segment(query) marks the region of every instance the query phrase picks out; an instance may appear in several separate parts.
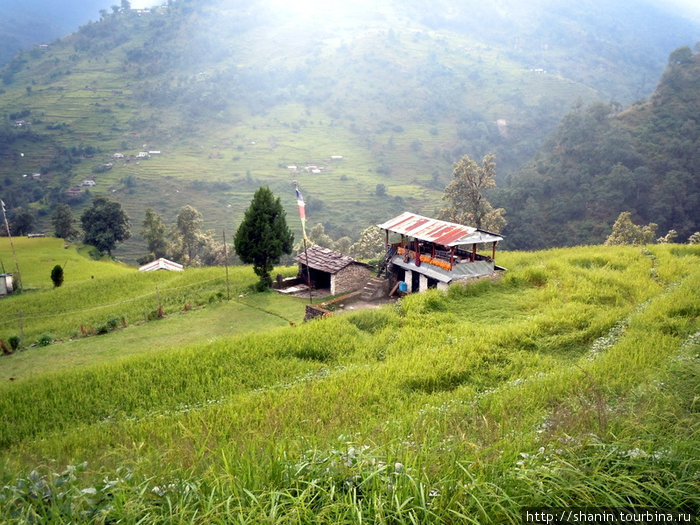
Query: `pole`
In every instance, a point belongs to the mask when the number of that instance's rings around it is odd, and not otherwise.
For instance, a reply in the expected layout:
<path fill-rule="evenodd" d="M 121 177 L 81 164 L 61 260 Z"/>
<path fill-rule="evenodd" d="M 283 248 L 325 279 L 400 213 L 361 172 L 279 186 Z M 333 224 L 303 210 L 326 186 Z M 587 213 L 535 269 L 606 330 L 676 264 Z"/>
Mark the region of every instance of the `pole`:
<path fill-rule="evenodd" d="M 304 234 L 303 239 L 304 249 L 306 262 L 307 278 L 308 287 L 309 291 L 309 299 L 311 305 L 313 303 L 312 296 L 311 282 L 310 275 L 310 271 L 308 258 L 307 245 L 306 237 Z"/>
<path fill-rule="evenodd" d="M 12 280 L 16 281 L 16 286 L 13 287 L 20 291 L 22 287 L 21 280 L 21 276 L 15 251 L 13 241 L 10 230 L 8 221 L 6 216 L 5 203 L 0 200 L 0 206 L 2 209 L 4 220 L 5 225 L 11 248 L 15 264 L 17 278 Z"/>
<path fill-rule="evenodd" d="M 20 348 L 24 348 L 24 340 L 23 319 L 23 314 L 22 310 L 19 310 L 18 313 L 19 335 L 20 333 Z"/>
<path fill-rule="evenodd" d="M 223 241 L 225 260 L 226 281 L 227 295 L 227 300 L 230 300 L 230 286 L 229 281 L 228 260 L 227 245 L 226 240 L 225 229 L 222 229 L 223 237 Z"/>

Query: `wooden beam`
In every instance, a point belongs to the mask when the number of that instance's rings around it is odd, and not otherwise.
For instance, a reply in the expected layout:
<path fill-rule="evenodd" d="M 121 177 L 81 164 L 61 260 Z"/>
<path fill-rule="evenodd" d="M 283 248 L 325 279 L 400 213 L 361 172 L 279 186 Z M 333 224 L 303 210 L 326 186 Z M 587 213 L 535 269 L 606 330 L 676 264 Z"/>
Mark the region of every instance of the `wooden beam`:
<path fill-rule="evenodd" d="M 494 241 L 492 245 L 492 260 L 495 262 L 496 247 L 498 242 L 499 241 Z"/>
<path fill-rule="evenodd" d="M 454 246 L 452 246 L 450 252 L 450 270 L 452 270 L 454 265 L 454 260 L 456 247 Z"/>
<path fill-rule="evenodd" d="M 475 262 L 476 258 L 476 250 L 477 252 L 476 244 L 473 244 L 472 247 L 471 262 Z"/>
<path fill-rule="evenodd" d="M 415 247 L 415 265 L 419 267 L 421 263 L 420 258 L 420 251 L 419 240 L 416 238 L 414 243 Z"/>

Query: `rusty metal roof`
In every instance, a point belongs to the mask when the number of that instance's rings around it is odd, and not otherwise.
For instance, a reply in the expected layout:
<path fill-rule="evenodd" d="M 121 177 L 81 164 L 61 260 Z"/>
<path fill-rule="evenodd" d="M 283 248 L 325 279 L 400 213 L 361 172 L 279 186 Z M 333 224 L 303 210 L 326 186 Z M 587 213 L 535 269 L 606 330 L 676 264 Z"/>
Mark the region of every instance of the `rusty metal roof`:
<path fill-rule="evenodd" d="M 496 242 L 502 240 L 501 236 L 476 228 L 440 220 L 429 218 L 409 212 L 405 212 L 400 215 L 378 226 L 379 228 L 425 241 L 447 246 L 454 246 L 468 244 Z"/>
<path fill-rule="evenodd" d="M 302 252 L 294 258 L 298 262 L 311 268 L 332 274 L 334 274 L 351 264 L 364 264 L 357 261 L 350 257 L 326 248 L 315 245 L 310 245 L 306 252 Z"/>

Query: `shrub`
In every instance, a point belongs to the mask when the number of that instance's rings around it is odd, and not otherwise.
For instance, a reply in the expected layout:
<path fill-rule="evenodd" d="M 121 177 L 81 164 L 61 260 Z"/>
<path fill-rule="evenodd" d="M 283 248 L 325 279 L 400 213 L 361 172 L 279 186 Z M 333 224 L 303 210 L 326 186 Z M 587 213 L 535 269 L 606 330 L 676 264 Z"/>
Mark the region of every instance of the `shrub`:
<path fill-rule="evenodd" d="M 8 341 L 10 345 L 10 347 L 13 352 L 18 350 L 20 345 L 21 341 L 20 337 L 16 335 L 13 335 L 8 338 Z"/>
<path fill-rule="evenodd" d="M 10 349 L 8 347 L 4 340 L 0 339 L 0 349 L 1 349 L 3 354 L 7 354 L 8 355 L 12 353 Z"/>
<path fill-rule="evenodd" d="M 53 337 L 50 333 L 45 333 L 41 335 L 37 341 L 38 346 L 42 346 L 42 347 L 50 345 L 53 341 Z"/>
<path fill-rule="evenodd" d="M 55 288 L 56 287 L 60 287 L 63 283 L 64 279 L 64 275 L 63 268 L 59 265 L 55 265 L 52 270 L 50 276 Z"/>

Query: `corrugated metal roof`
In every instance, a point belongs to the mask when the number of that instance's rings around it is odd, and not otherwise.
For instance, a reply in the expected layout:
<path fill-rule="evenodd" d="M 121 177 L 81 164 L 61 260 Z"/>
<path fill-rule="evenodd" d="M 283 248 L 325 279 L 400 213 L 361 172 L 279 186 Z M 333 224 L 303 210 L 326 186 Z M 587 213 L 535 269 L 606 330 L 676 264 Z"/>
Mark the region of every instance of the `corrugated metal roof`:
<path fill-rule="evenodd" d="M 326 248 L 315 245 L 311 245 L 306 251 L 301 253 L 295 257 L 296 261 L 307 266 L 307 255 L 308 257 L 308 267 L 329 273 L 334 274 L 351 264 L 363 264 L 350 257 Z"/>
<path fill-rule="evenodd" d="M 476 228 L 440 220 L 425 217 L 409 212 L 405 212 L 400 215 L 378 226 L 379 228 L 418 239 L 446 246 L 454 246 L 467 244 L 495 242 L 503 239 L 502 237 Z"/>

